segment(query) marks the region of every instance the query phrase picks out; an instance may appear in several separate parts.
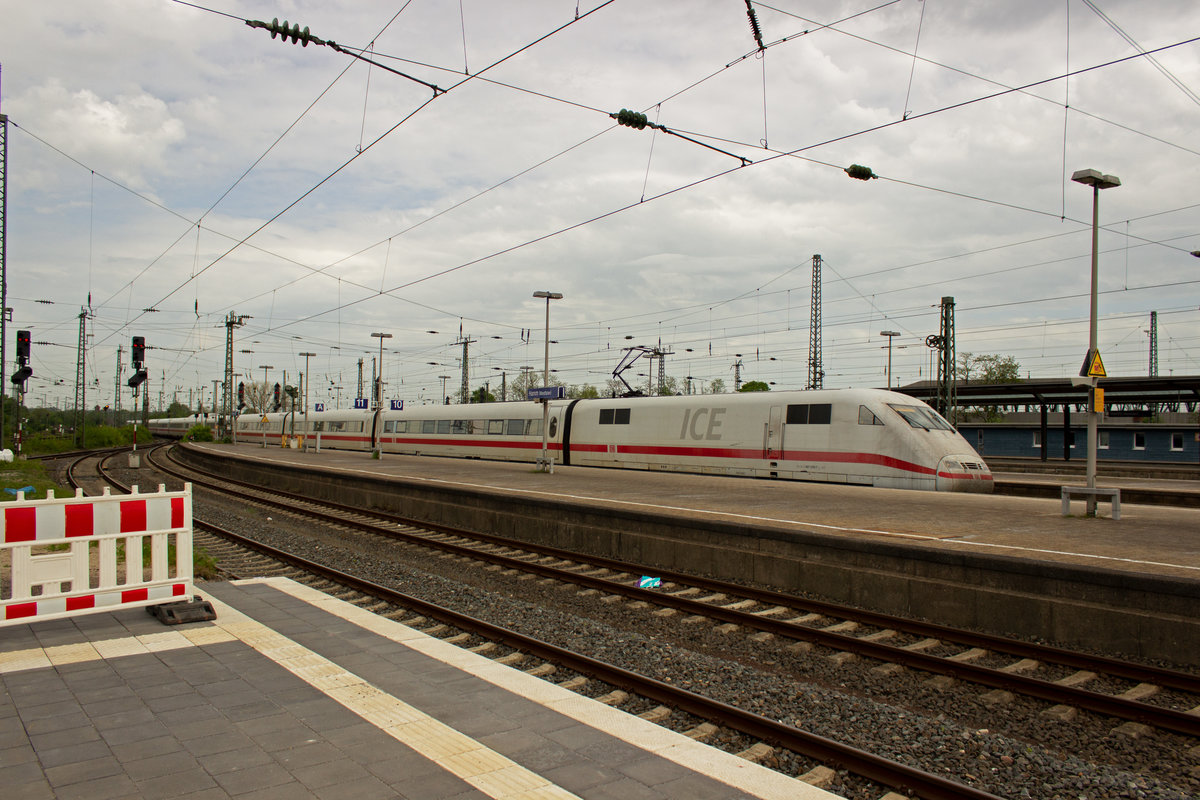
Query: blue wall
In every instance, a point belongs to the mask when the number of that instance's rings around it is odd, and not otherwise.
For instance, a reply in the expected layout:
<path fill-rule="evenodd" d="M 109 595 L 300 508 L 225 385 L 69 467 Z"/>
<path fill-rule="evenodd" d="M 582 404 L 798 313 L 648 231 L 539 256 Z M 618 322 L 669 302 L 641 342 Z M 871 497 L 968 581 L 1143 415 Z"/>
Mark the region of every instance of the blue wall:
<path fill-rule="evenodd" d="M 1108 448 L 1100 447 L 1097 451 L 1097 460 L 1145 461 L 1149 462 L 1200 463 L 1200 444 L 1195 440 L 1200 429 L 1196 425 L 1162 426 L 1133 425 L 1121 426 L 1102 424 L 1100 430 L 1102 446 L 1104 435 L 1108 436 Z M 1035 437 L 1040 429 L 1038 425 L 1016 425 L 1000 423 L 962 423 L 957 427 L 966 440 L 983 456 L 1041 458 L 1041 448 L 1035 445 Z M 1064 431 L 1061 424 L 1048 426 L 1048 459 L 1062 459 Z M 1071 425 L 1075 445 L 1071 452 L 1071 460 L 1087 458 L 1087 424 Z M 1173 436 L 1182 436 L 1183 451 L 1171 449 Z M 1135 432 L 1144 436 L 1144 449 L 1134 449 Z"/>

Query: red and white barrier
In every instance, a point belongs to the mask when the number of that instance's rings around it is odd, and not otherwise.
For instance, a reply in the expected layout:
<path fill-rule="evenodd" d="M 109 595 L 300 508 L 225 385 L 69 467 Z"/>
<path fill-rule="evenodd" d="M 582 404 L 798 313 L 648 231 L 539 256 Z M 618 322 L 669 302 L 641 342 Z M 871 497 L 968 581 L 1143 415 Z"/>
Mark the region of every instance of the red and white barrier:
<path fill-rule="evenodd" d="M 191 485 L 187 484 L 182 492 L 166 492 L 162 485 L 152 494 L 113 495 L 106 489 L 103 496 L 84 498 L 80 489 L 74 498 L 26 500 L 21 492 L 13 503 L 0 503 L 0 564 L 7 590 L 0 598 L 0 626 L 72 616 L 187 599 L 193 591 Z M 149 538 L 150 564 L 144 564 L 143 541 Z"/>

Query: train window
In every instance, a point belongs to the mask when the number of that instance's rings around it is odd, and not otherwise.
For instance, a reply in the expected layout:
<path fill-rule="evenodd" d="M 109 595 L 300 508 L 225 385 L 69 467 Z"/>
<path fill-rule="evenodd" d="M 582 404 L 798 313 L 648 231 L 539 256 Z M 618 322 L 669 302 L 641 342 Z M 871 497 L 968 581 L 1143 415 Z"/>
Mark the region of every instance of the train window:
<path fill-rule="evenodd" d="M 403 433 L 407 432 L 408 428 L 408 420 L 395 420 L 395 426 L 394 431 L 397 433 Z"/>
<path fill-rule="evenodd" d="M 787 406 L 786 424 L 831 424 L 831 404 L 794 404 Z"/>
<path fill-rule="evenodd" d="M 488 426 L 487 420 L 472 420 L 470 424 L 470 433 L 475 434 L 485 434 Z"/>
<path fill-rule="evenodd" d="M 557 431 L 557 416 L 550 418 L 549 427 L 549 438 L 555 438 Z"/>
<path fill-rule="evenodd" d="M 421 423 L 421 433 L 426 434 L 431 434 L 436 433 L 436 420 L 423 420 Z"/>
<path fill-rule="evenodd" d="M 463 435 L 469 433 L 470 429 L 470 420 L 453 420 L 450 429 L 450 433 L 458 435 Z"/>
<path fill-rule="evenodd" d="M 488 428 L 487 433 L 493 435 L 502 435 L 504 432 L 505 420 L 489 420 L 487 424 Z"/>
<path fill-rule="evenodd" d="M 615 409 L 614 424 L 630 424 L 631 413 L 631 409 L 627 408 L 623 408 L 621 409 Z"/>
<path fill-rule="evenodd" d="M 339 432 L 345 429 L 345 421 L 330 421 L 329 430 L 332 432 Z M 265 423 L 264 428 L 265 430 Z"/>
<path fill-rule="evenodd" d="M 383 433 L 395 433 L 395 421 L 391 420 L 384 421 L 384 426 Z"/>
<path fill-rule="evenodd" d="M 882 426 L 884 424 L 880 418 L 876 415 L 865 405 L 860 405 L 858 415 L 858 424 L 863 425 L 878 425 Z"/>
<path fill-rule="evenodd" d="M 1145 436 L 1145 432 L 1134 432 L 1134 439 L 1133 450 L 1146 450 Z"/>
<path fill-rule="evenodd" d="M 451 420 L 436 420 L 436 432 L 439 434 L 449 434 L 451 431 Z"/>
<path fill-rule="evenodd" d="M 511 419 L 506 421 L 507 425 L 506 435 L 526 435 L 527 420 Z"/>
<path fill-rule="evenodd" d="M 627 408 L 621 408 L 617 409 L 603 409 L 600 411 L 599 424 L 630 424 L 631 413 L 631 409 Z"/>
<path fill-rule="evenodd" d="M 613 424 L 614 419 L 615 409 L 601 409 L 599 413 L 599 424 L 605 425 L 606 424 Z"/>
<path fill-rule="evenodd" d="M 888 404 L 891 408 L 899 414 L 912 427 L 927 430 L 954 430 L 952 426 L 939 415 L 929 409 L 920 406 L 910 405 Z"/>
<path fill-rule="evenodd" d="M 1110 449 L 1110 431 L 1098 431 L 1098 449 Z"/>
<path fill-rule="evenodd" d="M 534 419 L 532 420 L 527 420 L 526 435 L 540 437 L 542 436 L 543 424 L 542 419 Z"/>
<path fill-rule="evenodd" d="M 314 431 L 319 432 L 324 430 L 324 421 L 316 421 L 313 425 Z"/>
<path fill-rule="evenodd" d="M 1171 433 L 1171 450 L 1178 452 L 1184 450 L 1184 437 L 1183 433 Z"/>

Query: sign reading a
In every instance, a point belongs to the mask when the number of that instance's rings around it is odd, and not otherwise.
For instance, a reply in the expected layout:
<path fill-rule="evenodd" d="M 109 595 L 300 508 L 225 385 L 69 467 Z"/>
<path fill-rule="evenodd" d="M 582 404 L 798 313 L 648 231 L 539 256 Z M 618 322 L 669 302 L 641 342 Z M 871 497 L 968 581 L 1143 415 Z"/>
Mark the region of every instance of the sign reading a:
<path fill-rule="evenodd" d="M 325 403 L 314 403 L 314 412 L 324 412 L 325 408 Z"/>
<path fill-rule="evenodd" d="M 527 390 L 527 399 L 532 400 L 548 400 L 563 399 L 565 396 L 565 387 L 559 386 L 551 386 L 547 387 L 532 387 Z"/>

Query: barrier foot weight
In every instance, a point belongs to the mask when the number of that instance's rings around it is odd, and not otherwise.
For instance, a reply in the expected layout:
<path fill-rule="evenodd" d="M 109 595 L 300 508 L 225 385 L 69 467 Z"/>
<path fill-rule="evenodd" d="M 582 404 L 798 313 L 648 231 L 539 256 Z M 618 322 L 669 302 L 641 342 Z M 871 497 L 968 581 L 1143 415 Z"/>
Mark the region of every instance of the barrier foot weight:
<path fill-rule="evenodd" d="M 151 606 L 147 606 L 147 612 L 154 616 L 165 625 L 175 625 L 195 622 L 212 621 L 216 619 L 215 610 L 211 603 L 197 595 L 191 600 L 179 601 Z"/>

